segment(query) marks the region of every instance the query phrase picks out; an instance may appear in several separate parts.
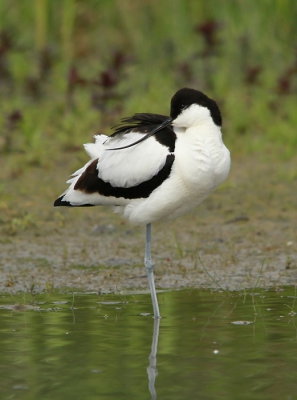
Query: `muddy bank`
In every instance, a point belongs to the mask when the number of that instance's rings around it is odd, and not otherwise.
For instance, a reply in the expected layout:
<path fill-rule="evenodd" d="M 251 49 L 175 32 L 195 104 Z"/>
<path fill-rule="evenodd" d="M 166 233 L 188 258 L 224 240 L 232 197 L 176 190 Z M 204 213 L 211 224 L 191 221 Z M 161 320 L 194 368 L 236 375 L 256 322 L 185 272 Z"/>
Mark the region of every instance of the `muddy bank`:
<path fill-rule="evenodd" d="M 193 212 L 172 222 L 153 225 L 153 255 L 156 266 L 155 271 L 157 289 L 178 289 L 184 287 L 219 287 L 230 290 L 239 290 L 256 286 L 263 287 L 293 284 L 297 283 L 297 229 L 296 162 L 278 164 L 254 160 L 234 160 L 229 180 Z M 5 183 L 0 204 L 1 215 L 0 262 L 0 291 L 65 289 L 70 287 L 78 289 L 107 292 L 139 290 L 148 290 L 143 261 L 145 227 L 135 227 L 124 221 L 107 209 L 102 208 L 78 209 L 53 209 L 52 202 L 65 188 L 63 174 L 54 170 L 45 175 L 43 171 L 35 169 Z"/>

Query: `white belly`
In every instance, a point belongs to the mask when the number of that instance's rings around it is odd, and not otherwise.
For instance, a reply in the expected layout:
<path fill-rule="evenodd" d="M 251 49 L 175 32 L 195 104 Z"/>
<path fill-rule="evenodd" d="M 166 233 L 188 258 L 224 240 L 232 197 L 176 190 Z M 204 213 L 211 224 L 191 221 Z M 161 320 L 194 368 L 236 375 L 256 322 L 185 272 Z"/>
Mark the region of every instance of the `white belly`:
<path fill-rule="evenodd" d="M 199 204 L 227 178 L 230 168 L 230 155 L 228 150 L 224 145 L 221 139 L 216 137 L 204 138 L 198 140 L 184 134 L 179 134 L 176 142 L 175 159 L 170 176 L 161 186 L 154 190 L 148 198 L 144 199 L 131 200 L 128 205 L 121 207 L 115 207 L 115 211 L 136 224 L 145 224 L 154 222 L 158 220 L 167 220 L 176 218 L 186 213 Z"/>

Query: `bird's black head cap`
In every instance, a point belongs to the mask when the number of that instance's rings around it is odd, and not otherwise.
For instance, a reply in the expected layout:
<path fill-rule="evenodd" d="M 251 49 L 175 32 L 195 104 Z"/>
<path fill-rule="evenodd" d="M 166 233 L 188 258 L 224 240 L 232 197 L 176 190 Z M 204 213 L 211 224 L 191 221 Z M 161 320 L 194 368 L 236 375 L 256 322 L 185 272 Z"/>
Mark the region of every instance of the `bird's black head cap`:
<path fill-rule="evenodd" d="M 197 104 L 201 106 L 209 109 L 212 118 L 214 123 L 218 126 L 222 126 L 222 119 L 220 111 L 218 106 L 216 102 L 208 97 L 203 93 L 197 90 L 188 88 L 183 88 L 178 91 L 174 95 L 171 100 L 171 108 L 170 115 L 173 120 L 178 117 L 182 110 L 188 107 L 193 104 Z"/>

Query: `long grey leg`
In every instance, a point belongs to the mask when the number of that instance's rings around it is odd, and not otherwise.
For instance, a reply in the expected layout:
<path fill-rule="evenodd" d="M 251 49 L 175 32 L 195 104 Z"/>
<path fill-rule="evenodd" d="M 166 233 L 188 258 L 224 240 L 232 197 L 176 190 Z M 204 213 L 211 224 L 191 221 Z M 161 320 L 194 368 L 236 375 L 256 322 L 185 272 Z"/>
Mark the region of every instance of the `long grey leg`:
<path fill-rule="evenodd" d="M 154 264 L 152 260 L 151 253 L 151 224 L 147 224 L 146 227 L 146 241 L 145 258 L 144 260 L 145 266 L 147 273 L 149 284 L 151 295 L 154 313 L 154 317 L 156 318 L 160 318 L 160 314 L 155 287 L 153 270 L 154 268 Z"/>

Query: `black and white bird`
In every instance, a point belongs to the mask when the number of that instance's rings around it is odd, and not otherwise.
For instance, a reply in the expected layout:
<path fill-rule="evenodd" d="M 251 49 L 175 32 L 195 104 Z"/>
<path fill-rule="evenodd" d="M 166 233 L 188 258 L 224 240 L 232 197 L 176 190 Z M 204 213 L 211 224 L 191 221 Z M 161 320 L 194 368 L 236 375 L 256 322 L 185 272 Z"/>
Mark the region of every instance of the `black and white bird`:
<path fill-rule="evenodd" d="M 111 136 L 95 135 L 95 143 L 84 144 L 85 149 L 91 159 L 87 164 L 73 174 L 68 182 L 69 188 L 55 201 L 54 206 L 70 206 L 74 207 L 104 205 L 112 207 L 114 211 L 135 224 L 146 225 L 146 240 L 145 265 L 148 276 L 155 318 L 160 317 L 153 275 L 154 264 L 151 257 L 151 222 L 174 219 L 188 212 L 200 203 L 227 178 L 230 168 L 230 153 L 223 143 L 221 131 L 222 119 L 217 103 L 201 92 L 193 89 L 183 88 L 176 92 L 171 101 L 170 117 L 156 114 L 141 113 L 122 119 L 122 123 L 115 128 L 115 132 Z"/>

